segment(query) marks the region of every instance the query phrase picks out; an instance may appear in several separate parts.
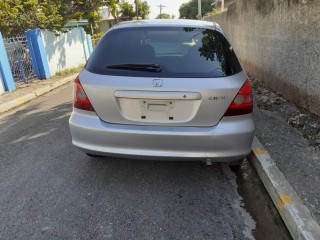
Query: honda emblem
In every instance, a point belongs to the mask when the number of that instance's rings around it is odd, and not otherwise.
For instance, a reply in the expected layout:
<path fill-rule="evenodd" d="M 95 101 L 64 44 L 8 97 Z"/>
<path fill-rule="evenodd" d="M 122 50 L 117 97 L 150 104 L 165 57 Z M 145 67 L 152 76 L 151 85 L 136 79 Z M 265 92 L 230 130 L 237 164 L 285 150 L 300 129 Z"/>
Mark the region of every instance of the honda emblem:
<path fill-rule="evenodd" d="M 154 79 L 153 82 L 153 86 L 156 87 L 162 87 L 163 83 L 163 80 L 161 79 Z"/>

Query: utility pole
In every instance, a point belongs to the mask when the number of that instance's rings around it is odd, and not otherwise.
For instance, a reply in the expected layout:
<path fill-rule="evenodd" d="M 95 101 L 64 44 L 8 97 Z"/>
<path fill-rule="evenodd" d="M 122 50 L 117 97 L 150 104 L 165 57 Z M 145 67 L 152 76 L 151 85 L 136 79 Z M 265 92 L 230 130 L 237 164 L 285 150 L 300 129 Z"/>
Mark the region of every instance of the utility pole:
<path fill-rule="evenodd" d="M 197 17 L 200 21 L 202 19 L 202 15 L 201 4 L 201 0 L 198 0 L 198 13 Z"/>
<path fill-rule="evenodd" d="M 225 11 L 224 10 L 224 0 L 221 0 L 221 12 Z"/>
<path fill-rule="evenodd" d="M 161 20 L 162 17 L 162 8 L 164 8 L 166 6 L 161 4 L 157 6 L 160 8 L 160 15 L 159 16 Z"/>
<path fill-rule="evenodd" d="M 138 0 L 135 0 L 136 16 L 137 21 L 138 19 Z"/>

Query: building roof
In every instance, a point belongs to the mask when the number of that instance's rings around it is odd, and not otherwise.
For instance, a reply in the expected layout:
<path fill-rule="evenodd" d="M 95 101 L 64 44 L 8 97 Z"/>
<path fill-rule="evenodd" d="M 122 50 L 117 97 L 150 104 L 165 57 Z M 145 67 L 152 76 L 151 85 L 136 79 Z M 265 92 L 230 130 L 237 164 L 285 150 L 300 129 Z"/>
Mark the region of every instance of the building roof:
<path fill-rule="evenodd" d="M 89 25 L 89 23 L 87 19 L 82 19 L 84 20 L 78 20 L 80 21 L 75 20 L 71 20 L 64 25 L 63 28 L 71 28 L 83 26 Z"/>

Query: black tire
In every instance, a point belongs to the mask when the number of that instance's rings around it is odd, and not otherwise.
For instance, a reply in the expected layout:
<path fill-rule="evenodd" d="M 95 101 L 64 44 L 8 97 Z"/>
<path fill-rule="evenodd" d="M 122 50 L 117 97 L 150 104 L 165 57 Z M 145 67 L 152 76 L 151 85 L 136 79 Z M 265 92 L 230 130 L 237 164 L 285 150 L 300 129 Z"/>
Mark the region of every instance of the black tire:
<path fill-rule="evenodd" d="M 236 160 L 229 163 L 229 166 L 234 167 L 240 167 L 244 161 L 244 159 L 238 159 L 240 160 Z"/>
<path fill-rule="evenodd" d="M 100 158 L 104 156 L 94 155 L 96 154 L 85 153 L 86 155 L 92 158 Z"/>

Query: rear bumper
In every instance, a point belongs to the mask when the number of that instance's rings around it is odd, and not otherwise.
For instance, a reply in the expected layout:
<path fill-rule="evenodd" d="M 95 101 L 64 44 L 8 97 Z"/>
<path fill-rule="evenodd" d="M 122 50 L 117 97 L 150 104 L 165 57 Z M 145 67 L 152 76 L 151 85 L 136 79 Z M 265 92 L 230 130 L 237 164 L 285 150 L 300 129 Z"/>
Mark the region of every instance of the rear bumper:
<path fill-rule="evenodd" d="M 250 153 L 254 132 L 254 123 L 251 114 L 234 117 L 224 117 L 217 126 L 209 127 L 180 127 L 158 126 L 143 126 L 133 125 L 111 124 L 101 121 L 95 113 L 74 109 L 69 121 L 73 144 L 88 153 L 109 156 L 121 156 L 133 158 L 152 159 L 181 160 L 190 160 L 211 159 L 218 162 L 226 162 L 236 160 L 246 156 Z"/>

